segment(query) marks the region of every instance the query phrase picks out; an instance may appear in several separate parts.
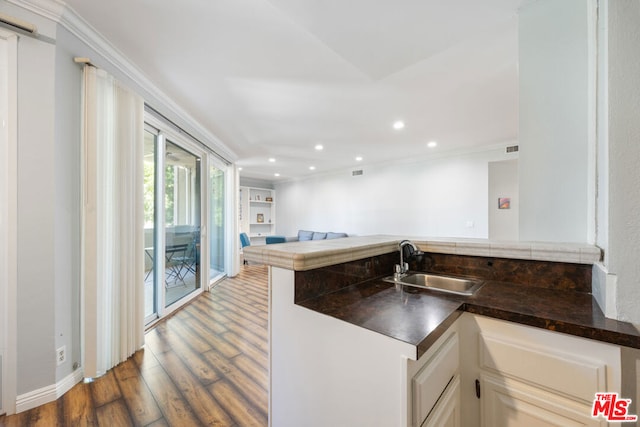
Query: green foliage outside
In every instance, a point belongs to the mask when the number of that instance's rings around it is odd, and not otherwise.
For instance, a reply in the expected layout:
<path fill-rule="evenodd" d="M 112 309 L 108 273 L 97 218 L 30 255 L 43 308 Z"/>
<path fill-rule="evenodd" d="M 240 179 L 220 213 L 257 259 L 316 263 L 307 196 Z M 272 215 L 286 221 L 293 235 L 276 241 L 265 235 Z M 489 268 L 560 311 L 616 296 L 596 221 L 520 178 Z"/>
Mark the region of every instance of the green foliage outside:
<path fill-rule="evenodd" d="M 152 162 L 144 162 L 144 218 L 145 228 L 153 228 L 154 224 L 155 200 L 154 201 L 155 189 L 155 164 Z M 170 226 L 174 224 L 174 186 L 175 166 L 167 166 L 165 169 L 165 223 Z"/>
<path fill-rule="evenodd" d="M 144 195 L 143 193 L 144 200 L 144 224 L 145 228 L 154 228 L 154 197 L 155 177 L 154 162 L 150 162 L 144 161 Z"/>
<path fill-rule="evenodd" d="M 165 171 L 165 225 L 170 226 L 176 225 L 174 223 L 174 189 L 175 166 L 166 166 Z"/>

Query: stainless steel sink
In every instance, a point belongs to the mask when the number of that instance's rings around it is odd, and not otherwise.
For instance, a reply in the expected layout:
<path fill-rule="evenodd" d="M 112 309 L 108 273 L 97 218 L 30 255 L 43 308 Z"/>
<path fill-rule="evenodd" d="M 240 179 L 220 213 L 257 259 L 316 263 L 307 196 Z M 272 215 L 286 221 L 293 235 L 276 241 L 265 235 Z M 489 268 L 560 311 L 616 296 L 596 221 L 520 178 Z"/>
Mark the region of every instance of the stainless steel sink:
<path fill-rule="evenodd" d="M 408 273 L 398 279 L 393 276 L 388 276 L 382 280 L 399 285 L 404 285 L 444 292 L 463 295 L 473 295 L 485 282 L 481 280 L 441 275 L 426 273 Z"/>

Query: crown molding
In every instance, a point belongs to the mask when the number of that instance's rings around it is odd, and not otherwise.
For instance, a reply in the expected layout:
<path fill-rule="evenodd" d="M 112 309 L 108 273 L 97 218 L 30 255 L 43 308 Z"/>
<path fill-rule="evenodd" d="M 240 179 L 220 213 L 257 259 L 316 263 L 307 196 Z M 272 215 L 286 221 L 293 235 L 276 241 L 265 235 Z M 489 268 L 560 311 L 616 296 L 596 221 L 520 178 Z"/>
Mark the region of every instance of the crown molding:
<path fill-rule="evenodd" d="M 203 137 L 203 143 L 221 156 L 232 162 L 236 161 L 238 157 L 236 153 L 229 149 L 222 141 L 196 120 L 160 89 L 126 56 L 68 5 L 60 0 L 7 0 L 11 3 L 36 14 L 56 22 L 105 59 L 120 72 L 138 85 L 146 92 L 156 98 L 161 105 L 154 107 L 155 109 L 169 111 L 171 115 L 177 118 L 179 123 L 183 123 Z"/>
<path fill-rule="evenodd" d="M 40 16 L 58 22 L 61 15 L 63 14 L 66 4 L 59 0 L 7 0 L 8 2 Z"/>

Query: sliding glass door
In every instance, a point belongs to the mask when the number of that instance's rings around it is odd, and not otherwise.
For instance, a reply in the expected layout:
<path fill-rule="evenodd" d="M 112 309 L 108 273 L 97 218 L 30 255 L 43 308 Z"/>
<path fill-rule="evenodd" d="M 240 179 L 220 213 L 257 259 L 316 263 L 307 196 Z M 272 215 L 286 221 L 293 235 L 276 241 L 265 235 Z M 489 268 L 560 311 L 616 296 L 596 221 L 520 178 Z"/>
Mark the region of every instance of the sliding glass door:
<path fill-rule="evenodd" d="M 169 129 L 161 129 L 161 124 L 151 122 L 145 128 L 144 153 L 145 265 L 145 316 L 147 324 L 169 313 L 202 291 L 211 283 L 225 276 L 225 256 L 227 218 L 226 205 L 227 166 L 201 147 Z"/>
<path fill-rule="evenodd" d="M 145 319 L 147 323 L 157 318 L 158 296 L 156 283 L 155 266 L 156 218 L 156 158 L 158 135 L 149 129 L 145 129 L 144 144 L 144 190 L 143 194 L 144 200 L 144 240 L 145 252 L 144 257 L 145 267 L 144 265 L 145 275 L 144 283 L 145 291 Z"/>
<path fill-rule="evenodd" d="M 201 173 L 202 169 L 201 156 L 192 152 L 194 147 L 168 139 L 167 135 L 148 125 L 145 131 L 144 156 L 145 259 L 145 320 L 149 323 L 166 314 L 190 298 L 193 294 L 202 289 L 200 269 L 200 252 L 202 205 Z"/>
<path fill-rule="evenodd" d="M 224 275 L 225 271 L 225 218 L 226 210 L 225 199 L 226 195 L 225 190 L 225 173 L 222 167 L 218 167 L 211 165 L 209 169 L 209 187 L 208 191 L 209 201 L 209 277 L 211 281 L 215 281 Z"/>
<path fill-rule="evenodd" d="M 169 306 L 201 287 L 200 282 L 200 260 L 201 196 L 200 174 L 201 168 L 201 158 L 184 149 L 169 140 L 166 144 L 164 168 L 165 174 L 164 179 L 165 243 L 164 248 L 165 270 L 165 287 L 166 291 L 165 306 Z"/>

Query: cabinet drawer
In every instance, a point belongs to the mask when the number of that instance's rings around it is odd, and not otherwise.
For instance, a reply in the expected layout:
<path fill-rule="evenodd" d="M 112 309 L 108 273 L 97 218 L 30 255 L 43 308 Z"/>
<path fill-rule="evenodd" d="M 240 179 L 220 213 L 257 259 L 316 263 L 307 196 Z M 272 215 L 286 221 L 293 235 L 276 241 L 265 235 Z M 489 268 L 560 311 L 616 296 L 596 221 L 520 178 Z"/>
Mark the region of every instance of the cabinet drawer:
<path fill-rule="evenodd" d="M 563 352 L 553 348 L 531 347 L 501 338 L 481 334 L 480 345 L 480 365 L 482 369 L 487 369 L 525 381 L 567 395 L 591 402 L 596 392 L 606 390 L 606 366 L 603 362 L 587 358 L 580 355 Z"/>
<path fill-rule="evenodd" d="M 456 375 L 447 387 L 438 402 L 429 414 L 427 418 L 421 427 L 460 427 L 461 423 L 460 416 L 461 407 L 460 409 L 460 376 Z"/>
<path fill-rule="evenodd" d="M 459 357 L 458 335 L 454 332 L 425 365 L 412 379 L 413 411 L 413 425 L 420 426 L 436 403 L 450 381 L 458 373 Z"/>
<path fill-rule="evenodd" d="M 591 404 L 584 403 L 508 378 L 483 373 L 480 378 L 482 385 L 482 420 L 481 427 L 528 426 L 549 427 L 603 427 L 607 425 L 606 420 L 591 417 Z"/>

